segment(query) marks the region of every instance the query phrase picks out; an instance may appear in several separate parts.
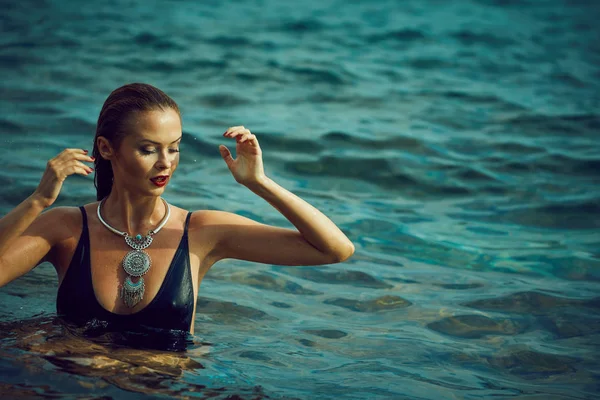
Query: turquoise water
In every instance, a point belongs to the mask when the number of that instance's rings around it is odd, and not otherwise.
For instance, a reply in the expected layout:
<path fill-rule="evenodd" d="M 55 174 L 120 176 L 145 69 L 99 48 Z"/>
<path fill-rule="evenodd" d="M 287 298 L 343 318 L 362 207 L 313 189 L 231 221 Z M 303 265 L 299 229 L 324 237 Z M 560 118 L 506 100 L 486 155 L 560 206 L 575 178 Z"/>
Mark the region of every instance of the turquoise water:
<path fill-rule="evenodd" d="M 439 399 L 446 398 L 593 399 L 600 388 L 600 174 L 600 48 L 597 3 L 565 1 L 303 1 L 112 1 L 84 5 L 74 1 L 5 1 L 0 16 L 0 108 L 0 215 L 4 215 L 34 190 L 49 159 L 66 147 L 91 148 L 99 109 L 112 89 L 137 80 L 157 85 L 173 97 L 183 110 L 184 135 L 180 166 L 164 196 L 170 203 L 190 209 L 219 209 L 241 214 L 265 223 L 290 226 L 270 205 L 235 183 L 217 152 L 225 127 L 244 124 L 260 139 L 267 174 L 329 215 L 355 243 L 357 253 L 347 263 L 317 267 L 285 267 L 226 260 L 214 266 L 200 288 L 194 343 L 184 354 L 114 347 L 101 340 L 91 342 L 70 333 L 55 319 L 56 276 L 51 266 L 44 265 L 0 290 L 0 394 L 9 398 L 156 398 Z M 56 205 L 79 205 L 96 199 L 91 176 L 69 178 Z"/>

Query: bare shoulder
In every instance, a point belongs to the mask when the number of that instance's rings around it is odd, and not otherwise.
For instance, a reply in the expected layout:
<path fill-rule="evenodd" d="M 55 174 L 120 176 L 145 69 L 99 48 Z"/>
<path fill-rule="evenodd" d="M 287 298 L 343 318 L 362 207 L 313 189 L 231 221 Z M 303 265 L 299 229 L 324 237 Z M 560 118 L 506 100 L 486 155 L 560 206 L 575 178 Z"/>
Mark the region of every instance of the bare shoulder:
<path fill-rule="evenodd" d="M 190 246 L 190 251 L 197 259 L 201 270 L 205 272 L 219 259 L 213 254 L 221 236 L 220 226 L 224 224 L 223 212 L 210 210 L 196 210 L 191 212 L 190 220 L 188 226 L 188 235 Z"/>
<path fill-rule="evenodd" d="M 63 238 L 66 236 L 78 235 L 82 225 L 82 215 L 80 209 L 77 207 L 70 207 L 63 206 L 59 207 L 55 207 L 44 211 L 37 219 L 36 224 L 39 228 L 57 233 L 59 238 Z"/>
<path fill-rule="evenodd" d="M 190 235 L 190 239 L 194 242 L 203 243 L 211 248 L 213 247 L 215 239 L 215 230 L 219 225 L 223 223 L 223 218 L 220 211 L 206 210 L 196 210 L 191 212 L 190 220 L 188 226 L 188 230 Z"/>
<path fill-rule="evenodd" d="M 36 219 L 24 233 L 20 239 L 23 242 L 18 246 L 23 249 L 28 249 L 32 254 L 36 254 L 34 261 L 48 261 L 54 265 L 59 273 L 61 271 L 58 261 L 64 253 L 65 249 L 70 248 L 69 244 L 77 241 L 81 233 L 82 219 L 81 212 L 78 207 L 63 207 L 61 206 L 48 209 L 38 216 Z"/>
<path fill-rule="evenodd" d="M 241 225 L 246 224 L 250 225 L 259 223 L 245 217 L 230 212 L 215 210 L 198 210 L 193 212 L 190 221 L 189 229 L 197 230 L 200 229 L 206 229 L 212 227 L 216 227 L 231 224 Z"/>

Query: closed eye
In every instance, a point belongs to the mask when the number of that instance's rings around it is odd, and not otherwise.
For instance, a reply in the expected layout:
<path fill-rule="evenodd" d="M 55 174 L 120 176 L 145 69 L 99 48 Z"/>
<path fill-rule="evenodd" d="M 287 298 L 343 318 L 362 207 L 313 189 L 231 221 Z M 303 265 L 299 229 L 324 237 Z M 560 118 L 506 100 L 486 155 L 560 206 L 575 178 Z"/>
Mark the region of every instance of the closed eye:
<path fill-rule="evenodd" d="M 140 151 L 142 154 L 147 155 L 153 154 L 157 152 L 156 151 L 155 149 L 144 148 L 141 148 Z M 169 152 L 172 153 L 178 153 L 181 151 L 178 149 L 169 149 Z"/>

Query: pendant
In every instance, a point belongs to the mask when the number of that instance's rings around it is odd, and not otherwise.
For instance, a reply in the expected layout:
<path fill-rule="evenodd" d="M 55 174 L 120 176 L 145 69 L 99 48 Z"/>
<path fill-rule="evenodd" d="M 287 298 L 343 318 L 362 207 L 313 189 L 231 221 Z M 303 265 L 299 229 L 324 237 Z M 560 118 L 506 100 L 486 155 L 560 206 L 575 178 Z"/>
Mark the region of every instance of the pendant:
<path fill-rule="evenodd" d="M 140 277 L 137 282 L 133 282 L 129 275 L 125 280 L 125 281 L 121 288 L 120 295 L 126 305 L 131 308 L 133 307 L 141 301 L 144 295 L 145 287 L 144 279 Z"/>
<path fill-rule="evenodd" d="M 150 246 L 153 240 L 152 236 L 150 235 L 143 237 L 139 234 L 134 237 L 127 235 L 125 238 L 126 243 L 132 248 L 136 250 L 141 250 L 145 249 Z"/>
<path fill-rule="evenodd" d="M 150 268 L 151 264 L 151 260 L 149 256 L 145 251 L 139 250 L 132 250 L 126 254 L 122 262 L 123 268 L 127 274 L 136 277 L 140 277 L 147 273 Z"/>
<path fill-rule="evenodd" d="M 124 271 L 129 275 L 122 286 L 120 296 L 128 307 L 132 308 L 142 300 L 145 290 L 145 284 L 142 276 L 149 271 L 151 264 L 150 256 L 144 250 L 151 244 L 153 240 L 151 235 L 143 237 L 139 234 L 134 237 L 128 235 L 124 237 L 126 242 L 133 250 L 128 252 L 123 259 L 122 264 Z M 131 278 L 139 278 L 136 283 Z"/>

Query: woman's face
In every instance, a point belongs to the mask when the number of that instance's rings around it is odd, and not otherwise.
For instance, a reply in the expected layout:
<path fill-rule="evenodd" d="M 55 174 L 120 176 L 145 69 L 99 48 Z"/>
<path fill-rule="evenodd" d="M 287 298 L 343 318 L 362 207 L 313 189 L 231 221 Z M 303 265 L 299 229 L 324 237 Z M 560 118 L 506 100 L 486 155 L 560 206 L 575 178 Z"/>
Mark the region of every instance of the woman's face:
<path fill-rule="evenodd" d="M 180 117 L 177 112 L 172 109 L 165 110 L 158 110 L 134 114 L 128 122 L 129 131 L 122 141 L 112 160 L 112 165 L 115 183 L 116 184 L 141 194 L 154 195 L 160 195 L 179 164 L 179 146 L 182 136 L 182 130 Z"/>

